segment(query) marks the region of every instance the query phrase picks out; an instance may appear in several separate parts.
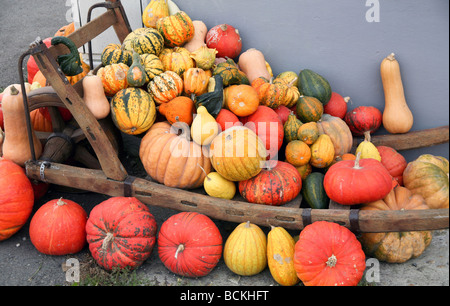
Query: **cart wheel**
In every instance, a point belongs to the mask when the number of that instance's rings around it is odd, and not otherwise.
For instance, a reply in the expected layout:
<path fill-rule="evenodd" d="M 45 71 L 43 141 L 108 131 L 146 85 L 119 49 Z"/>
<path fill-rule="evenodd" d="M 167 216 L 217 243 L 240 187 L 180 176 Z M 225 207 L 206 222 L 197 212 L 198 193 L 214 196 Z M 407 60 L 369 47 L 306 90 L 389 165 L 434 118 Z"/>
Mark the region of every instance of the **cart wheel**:
<path fill-rule="evenodd" d="M 96 155 L 85 135 L 74 118 L 67 122 L 64 121 L 57 107 L 67 108 L 61 100 L 52 87 L 48 86 L 31 91 L 28 96 L 28 103 L 30 111 L 43 107 L 47 107 L 50 114 L 53 128 L 53 132 L 36 132 L 44 147 L 43 153 L 39 159 L 52 162 L 61 163 L 69 163 L 74 161 L 80 163 L 86 167 L 92 169 L 102 169 Z M 98 120 L 103 130 L 107 136 L 117 154 L 119 154 L 120 143 L 121 139 L 120 134 L 109 116 L 106 119 Z M 76 89 L 81 87 L 74 86 Z"/>

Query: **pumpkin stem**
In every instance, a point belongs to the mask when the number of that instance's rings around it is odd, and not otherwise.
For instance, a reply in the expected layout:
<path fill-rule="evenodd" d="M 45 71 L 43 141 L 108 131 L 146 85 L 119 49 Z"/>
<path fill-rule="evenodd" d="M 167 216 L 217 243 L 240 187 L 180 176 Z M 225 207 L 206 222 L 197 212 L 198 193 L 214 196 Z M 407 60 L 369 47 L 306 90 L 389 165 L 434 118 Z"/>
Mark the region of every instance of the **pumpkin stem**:
<path fill-rule="evenodd" d="M 352 168 L 356 169 L 360 169 L 361 167 L 359 165 L 360 158 L 361 156 L 361 152 L 358 152 L 356 156 L 355 162 L 354 163 L 354 167 Z"/>
<path fill-rule="evenodd" d="M 392 53 L 386 57 L 388 60 L 392 61 L 396 60 L 395 55 L 395 53 Z"/>
<path fill-rule="evenodd" d="M 337 259 L 335 255 L 333 253 L 328 259 L 326 263 L 328 267 L 333 268 L 331 267 L 335 267 L 337 263 Z"/>
<path fill-rule="evenodd" d="M 347 96 L 348 97 L 344 97 L 345 104 L 346 103 L 348 103 L 351 99 L 351 98 Z"/>
<path fill-rule="evenodd" d="M 16 88 L 15 86 L 11 86 L 10 89 L 10 95 L 18 95 L 19 93 L 19 92 Z"/>
<path fill-rule="evenodd" d="M 204 173 L 206 177 L 208 180 L 209 181 L 212 179 L 208 177 L 208 175 L 202 166 L 198 163 L 197 162 L 197 166 L 200 167 L 200 168 Z"/>
<path fill-rule="evenodd" d="M 365 131 L 364 134 L 364 141 L 372 142 L 371 141 L 371 136 L 370 131 Z"/>
<path fill-rule="evenodd" d="M 185 247 L 184 244 L 180 244 L 177 249 L 174 257 L 175 257 L 176 260 L 178 256 L 178 254 L 183 251 L 184 251 Z"/>
<path fill-rule="evenodd" d="M 64 202 L 62 197 L 59 199 L 58 200 L 56 204 L 59 206 L 67 205 L 67 202 Z"/>
<path fill-rule="evenodd" d="M 288 82 L 288 86 L 291 87 L 294 85 L 298 78 L 296 76 L 289 84 Z"/>
<path fill-rule="evenodd" d="M 250 225 L 250 221 L 247 221 L 245 225 L 244 226 L 244 227 L 248 228 L 252 227 Z"/>
<path fill-rule="evenodd" d="M 103 239 L 102 247 L 101 247 L 103 251 L 106 251 L 109 247 L 114 239 L 114 234 L 110 232 L 108 232 L 104 240 Z"/>

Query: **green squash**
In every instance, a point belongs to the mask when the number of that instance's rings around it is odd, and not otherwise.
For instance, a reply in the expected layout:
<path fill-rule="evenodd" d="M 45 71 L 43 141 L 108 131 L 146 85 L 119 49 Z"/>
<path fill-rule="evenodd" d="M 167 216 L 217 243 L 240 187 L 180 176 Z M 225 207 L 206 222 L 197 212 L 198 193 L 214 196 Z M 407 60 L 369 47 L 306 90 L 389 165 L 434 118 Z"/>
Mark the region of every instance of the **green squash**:
<path fill-rule="evenodd" d="M 54 36 L 51 41 L 51 45 L 55 46 L 59 44 L 63 44 L 69 49 L 70 53 L 58 56 L 57 61 L 63 73 L 67 76 L 74 76 L 79 74 L 83 72 L 82 64 L 78 50 L 76 46 L 71 39 L 61 36 Z"/>
<path fill-rule="evenodd" d="M 214 75 L 210 80 L 208 86 L 209 90 L 210 91 L 197 97 L 195 103 L 196 109 L 203 105 L 207 109 L 208 113 L 214 117 L 217 117 L 222 108 L 223 102 L 223 81 L 221 75 Z"/>
<path fill-rule="evenodd" d="M 328 103 L 331 98 L 332 90 L 330 85 L 328 81 L 324 77 L 313 71 L 308 69 L 305 69 L 299 72 L 298 79 L 298 87 L 301 94 L 305 96 L 316 97 L 324 106 Z"/>
<path fill-rule="evenodd" d="M 129 86 L 134 87 L 142 87 L 146 82 L 147 78 L 147 74 L 145 69 L 141 62 L 141 58 L 139 54 L 137 52 L 133 51 L 133 61 L 130 67 L 127 72 L 127 81 Z"/>
<path fill-rule="evenodd" d="M 296 113 L 301 122 L 305 123 L 312 122 L 318 122 L 321 118 L 323 114 L 324 110 L 323 104 L 316 98 L 309 96 L 305 96 L 301 95 L 298 100 L 296 107 Z"/>
<path fill-rule="evenodd" d="M 316 209 L 328 209 L 330 199 L 329 198 L 325 191 L 323 183 L 324 179 L 324 174 L 320 172 L 312 172 L 303 180 L 301 193 L 304 200 L 308 203 L 311 208 Z"/>
<path fill-rule="evenodd" d="M 226 87 L 232 85 L 239 85 L 242 81 L 246 82 L 245 81 L 246 78 L 248 83 L 248 80 L 245 74 L 241 72 L 238 68 L 236 64 L 232 59 L 229 59 L 225 62 L 220 63 L 214 68 L 213 73 L 213 75 L 219 75 L 222 77 L 223 81 L 223 86 Z"/>
<path fill-rule="evenodd" d="M 288 142 L 299 139 L 298 138 L 298 131 L 300 127 L 301 127 L 303 123 L 299 120 L 293 112 L 292 111 L 289 115 L 287 120 L 284 125 L 284 137 L 287 143 Z"/>

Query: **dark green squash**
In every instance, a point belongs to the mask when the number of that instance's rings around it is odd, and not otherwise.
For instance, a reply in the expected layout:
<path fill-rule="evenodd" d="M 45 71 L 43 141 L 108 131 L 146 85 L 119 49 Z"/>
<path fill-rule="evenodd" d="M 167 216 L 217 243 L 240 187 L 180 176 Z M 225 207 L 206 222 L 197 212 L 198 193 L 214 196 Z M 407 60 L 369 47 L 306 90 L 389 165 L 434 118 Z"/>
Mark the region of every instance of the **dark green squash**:
<path fill-rule="evenodd" d="M 323 105 L 327 104 L 331 98 L 332 90 L 330 85 L 328 81 L 324 77 L 313 71 L 308 69 L 303 69 L 305 70 L 301 70 L 298 76 L 298 87 L 301 94 L 305 96 L 309 96 L 317 98 Z"/>
<path fill-rule="evenodd" d="M 127 72 L 127 81 L 129 86 L 134 87 L 142 87 L 146 82 L 147 78 L 147 74 L 145 69 L 141 62 L 141 58 L 139 54 L 137 52 L 133 51 L 133 61 L 130 67 Z"/>
<path fill-rule="evenodd" d="M 74 76 L 79 74 L 83 72 L 82 63 L 80 57 L 79 52 L 76 46 L 71 39 L 61 36 L 54 36 L 51 41 L 51 45 L 55 46 L 59 44 L 63 44 L 69 49 L 70 53 L 58 56 L 57 61 L 63 73 L 67 76 Z"/>
<path fill-rule="evenodd" d="M 301 122 L 305 123 L 312 122 L 318 122 L 321 118 L 323 114 L 324 110 L 323 105 L 317 98 L 302 95 L 298 99 L 296 107 L 296 113 Z"/>
<path fill-rule="evenodd" d="M 324 174 L 320 172 L 312 172 L 303 180 L 301 193 L 303 198 L 308 204 L 311 208 L 316 209 L 327 209 L 329 205 L 329 198 L 325 191 L 323 183 L 324 179 Z"/>
<path fill-rule="evenodd" d="M 210 83 L 207 87 L 213 87 L 212 91 L 210 91 L 197 97 L 195 104 L 196 108 L 203 106 L 208 110 L 208 113 L 214 117 L 217 117 L 222 108 L 223 102 L 223 81 L 221 75 L 216 75 L 210 78 Z M 209 85 L 214 84 L 211 86 Z"/>
<path fill-rule="evenodd" d="M 243 78 L 243 75 L 238 68 L 236 64 L 232 59 L 229 59 L 225 62 L 220 63 L 214 68 L 213 73 L 213 75 L 219 75 L 222 77 L 223 81 L 223 86 L 226 87 L 232 85 L 240 85 Z"/>

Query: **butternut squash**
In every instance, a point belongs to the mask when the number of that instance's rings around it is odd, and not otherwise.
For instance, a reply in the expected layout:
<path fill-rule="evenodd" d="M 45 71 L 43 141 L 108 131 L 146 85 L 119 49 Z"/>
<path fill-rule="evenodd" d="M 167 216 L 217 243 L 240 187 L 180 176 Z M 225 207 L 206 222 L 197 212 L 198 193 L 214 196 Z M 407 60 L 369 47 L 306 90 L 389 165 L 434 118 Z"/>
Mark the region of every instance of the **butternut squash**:
<path fill-rule="evenodd" d="M 399 64 L 395 57 L 394 52 L 382 60 L 380 68 L 381 77 L 385 96 L 385 107 L 382 119 L 383 125 L 387 131 L 393 134 L 409 132 L 413 125 L 413 115 L 407 104 L 404 93 Z"/>
<path fill-rule="evenodd" d="M 96 119 L 102 119 L 108 116 L 110 112 L 111 108 L 110 104 L 106 97 L 103 87 L 102 79 L 99 76 L 95 75 L 91 72 L 83 78 L 82 82 L 84 94 L 84 100 L 87 107 L 89 109 Z"/>
<path fill-rule="evenodd" d="M 195 29 L 193 38 L 186 43 L 183 47 L 189 51 L 189 52 L 193 52 L 203 46 L 206 46 L 205 39 L 207 32 L 207 27 L 204 22 L 203 22 L 199 20 L 193 20 L 192 22 L 194 26 L 194 30 Z"/>
<path fill-rule="evenodd" d="M 15 84 L 8 87 L 5 91 L 2 102 L 2 107 L 4 119 L 4 124 L 5 136 L 2 151 L 3 149 L 3 157 L 23 167 L 26 161 L 32 158 L 26 125 L 26 120 L 22 94 L 20 87 Z M 32 135 L 36 159 L 39 158 L 42 153 L 42 145 L 32 128 Z"/>
<path fill-rule="evenodd" d="M 244 52 L 240 55 L 238 63 L 240 70 L 244 72 L 247 76 L 250 84 L 259 77 L 263 77 L 267 79 L 271 79 L 271 75 L 267 67 L 267 63 L 262 52 L 254 48 L 250 48 Z"/>

